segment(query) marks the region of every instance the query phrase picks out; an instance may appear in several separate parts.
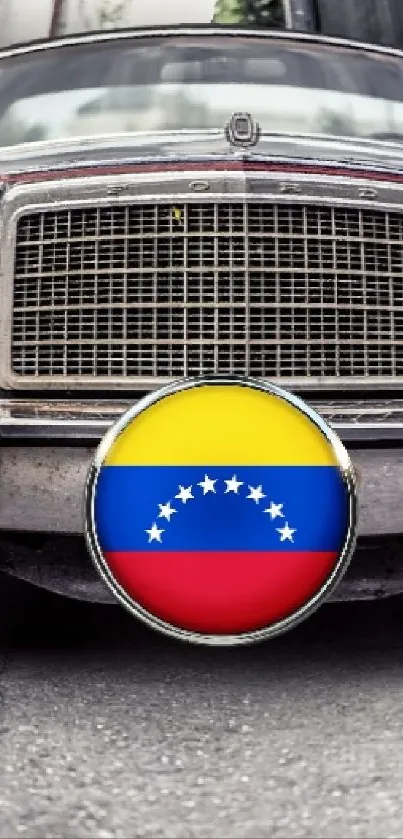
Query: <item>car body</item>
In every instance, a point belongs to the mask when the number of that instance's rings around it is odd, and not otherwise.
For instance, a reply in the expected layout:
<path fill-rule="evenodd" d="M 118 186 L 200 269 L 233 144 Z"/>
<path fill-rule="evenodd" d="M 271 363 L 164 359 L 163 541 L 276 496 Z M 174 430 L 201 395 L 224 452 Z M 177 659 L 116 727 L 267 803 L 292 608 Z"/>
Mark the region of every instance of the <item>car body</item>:
<path fill-rule="evenodd" d="M 360 480 L 359 539 L 350 568 L 334 599 L 375 597 L 403 591 L 403 57 L 399 50 L 304 32 L 199 22 L 193 4 L 186 4 L 190 20 L 124 29 L 107 24 L 104 31 L 69 32 L 17 46 L 4 43 L 0 58 L 0 261 L 0 566 L 9 573 L 70 596 L 108 602 L 112 597 L 94 571 L 84 543 L 83 494 L 93 452 L 111 424 L 144 395 L 177 378 L 218 373 L 264 378 L 297 393 L 334 428 L 350 452 Z M 47 6 L 47 25 L 55 25 Z"/>

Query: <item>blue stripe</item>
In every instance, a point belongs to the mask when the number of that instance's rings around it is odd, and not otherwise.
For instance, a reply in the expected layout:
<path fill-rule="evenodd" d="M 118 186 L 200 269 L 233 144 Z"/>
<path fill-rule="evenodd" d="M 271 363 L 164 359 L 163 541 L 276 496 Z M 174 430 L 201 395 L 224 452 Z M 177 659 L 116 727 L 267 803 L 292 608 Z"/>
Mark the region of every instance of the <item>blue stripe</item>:
<path fill-rule="evenodd" d="M 348 522 L 348 494 L 339 470 L 334 467 L 155 467 L 109 466 L 101 469 L 96 488 L 94 515 L 100 547 L 106 551 L 290 551 L 337 551 L 343 546 Z M 192 488 L 193 498 L 186 503 L 176 497 L 180 486 Z M 168 503 L 176 510 L 169 521 L 159 516 L 160 506 Z M 226 492 L 227 482 L 234 474 L 242 483 L 237 492 Z M 203 482 L 206 475 L 214 481 L 215 492 L 204 493 L 198 482 Z M 162 531 L 161 542 L 149 540 L 147 532 L 154 524 Z M 284 517 L 273 518 L 266 511 L 272 502 L 280 506 Z M 266 497 L 257 503 L 247 496 L 260 485 Z M 278 529 L 287 525 L 294 530 L 292 540 L 282 540 Z"/>

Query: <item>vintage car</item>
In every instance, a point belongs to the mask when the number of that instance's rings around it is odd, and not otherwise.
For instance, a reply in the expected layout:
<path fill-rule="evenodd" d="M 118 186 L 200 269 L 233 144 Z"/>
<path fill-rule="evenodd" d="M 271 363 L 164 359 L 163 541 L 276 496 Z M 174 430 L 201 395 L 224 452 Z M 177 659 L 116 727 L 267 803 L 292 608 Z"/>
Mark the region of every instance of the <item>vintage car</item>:
<path fill-rule="evenodd" d="M 283 3 L 283 14 L 237 22 L 234 5 L 205 0 L 158 2 L 35 2 L 3 3 L 0 9 L 0 220 L 0 568 L 10 574 L 73 597 L 109 602 L 111 596 L 92 566 L 83 537 L 83 492 L 93 450 L 112 423 L 141 396 L 174 379 L 216 373 L 264 378 L 299 394 L 332 425 L 348 449 L 360 477 L 359 539 L 355 557 L 334 598 L 363 598 L 403 592 L 403 54 L 396 46 L 372 45 L 315 32 L 306 2 Z"/>

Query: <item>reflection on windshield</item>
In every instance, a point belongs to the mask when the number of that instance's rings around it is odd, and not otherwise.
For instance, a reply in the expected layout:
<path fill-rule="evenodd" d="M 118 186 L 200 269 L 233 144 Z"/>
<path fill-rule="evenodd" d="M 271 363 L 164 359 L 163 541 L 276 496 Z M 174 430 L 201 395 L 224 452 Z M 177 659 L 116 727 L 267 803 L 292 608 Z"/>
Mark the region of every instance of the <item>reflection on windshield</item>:
<path fill-rule="evenodd" d="M 263 132 L 387 138 L 403 141 L 403 68 L 400 60 L 351 50 L 273 41 L 263 43 L 258 38 L 233 40 L 224 37 L 178 44 L 155 39 L 147 46 L 127 43 L 58 48 L 46 54 L 5 60 L 0 75 L 0 146 L 30 142 L 117 134 L 188 129 L 221 129 L 234 111 L 249 111 L 260 124 Z"/>
<path fill-rule="evenodd" d="M 269 133 L 326 134 L 336 136 L 367 136 L 378 132 L 403 135 L 403 105 L 369 98 L 324 91 L 276 87 L 241 85 L 232 88 L 225 85 L 188 85 L 178 86 L 166 84 L 158 86 L 64 92 L 25 99 L 12 106 L 0 122 L 0 141 L 2 145 L 33 141 L 133 132 L 190 129 L 221 129 L 235 110 L 251 111 L 260 124 L 263 131 Z"/>

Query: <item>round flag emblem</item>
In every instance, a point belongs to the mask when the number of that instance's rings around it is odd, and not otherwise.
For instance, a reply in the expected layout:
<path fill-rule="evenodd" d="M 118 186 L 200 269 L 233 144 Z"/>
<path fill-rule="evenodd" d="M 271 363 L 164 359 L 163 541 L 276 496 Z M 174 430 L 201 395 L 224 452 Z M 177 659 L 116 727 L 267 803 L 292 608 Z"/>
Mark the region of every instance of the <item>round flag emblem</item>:
<path fill-rule="evenodd" d="M 335 433 L 300 399 L 267 382 L 234 378 L 211 377 L 178 382 L 145 398 L 126 413 L 103 438 L 92 463 L 86 487 L 86 539 L 97 569 L 119 601 L 151 626 L 176 637 L 205 644 L 237 644 L 263 639 L 290 628 L 314 611 L 341 578 L 354 548 L 356 525 L 356 483 L 349 457 Z"/>

